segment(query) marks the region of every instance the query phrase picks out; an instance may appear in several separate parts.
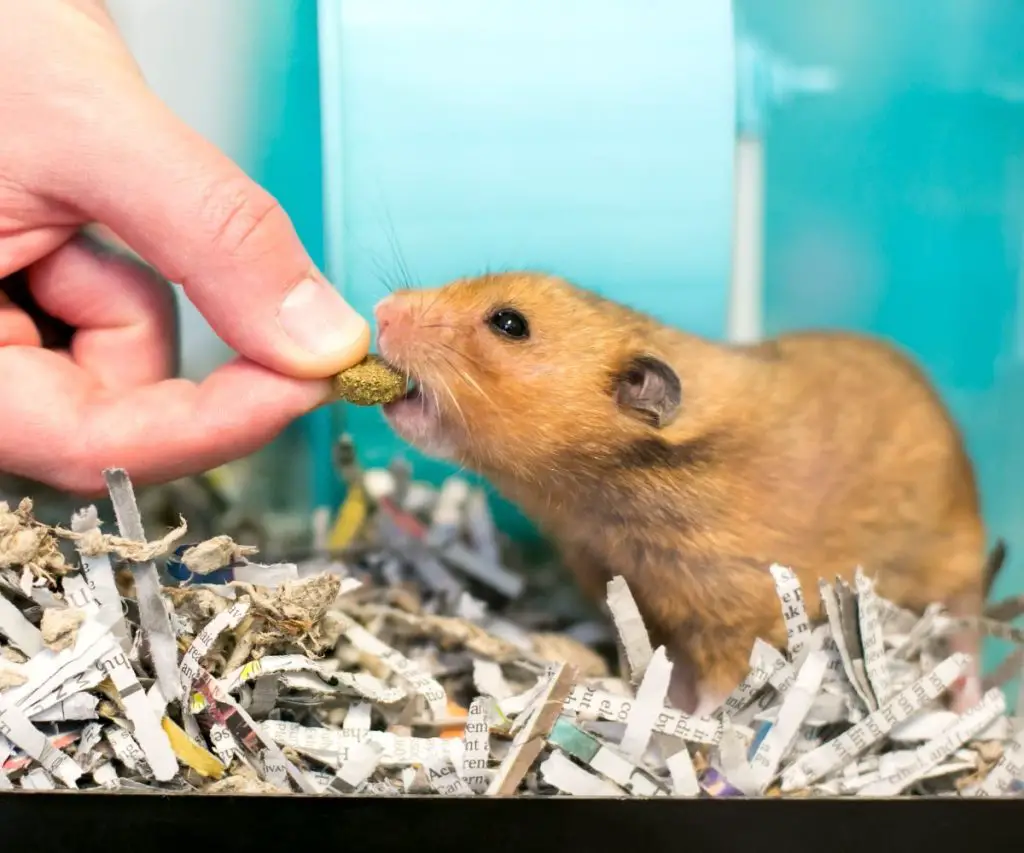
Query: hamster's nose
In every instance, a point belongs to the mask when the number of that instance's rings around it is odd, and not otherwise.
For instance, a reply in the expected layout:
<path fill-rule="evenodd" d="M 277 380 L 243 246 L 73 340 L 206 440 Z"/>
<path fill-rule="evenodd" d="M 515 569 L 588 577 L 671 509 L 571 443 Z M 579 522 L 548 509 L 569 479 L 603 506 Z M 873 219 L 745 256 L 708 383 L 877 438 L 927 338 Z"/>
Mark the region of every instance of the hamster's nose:
<path fill-rule="evenodd" d="M 379 334 L 383 333 L 387 327 L 393 322 L 395 313 L 395 301 L 393 296 L 388 296 L 378 302 L 374 309 L 374 315 Z"/>
<path fill-rule="evenodd" d="M 412 324 L 412 319 L 408 303 L 392 294 L 378 302 L 374 309 L 374 317 L 376 322 L 378 346 L 383 347 L 388 341 L 392 346 L 406 338 Z"/>

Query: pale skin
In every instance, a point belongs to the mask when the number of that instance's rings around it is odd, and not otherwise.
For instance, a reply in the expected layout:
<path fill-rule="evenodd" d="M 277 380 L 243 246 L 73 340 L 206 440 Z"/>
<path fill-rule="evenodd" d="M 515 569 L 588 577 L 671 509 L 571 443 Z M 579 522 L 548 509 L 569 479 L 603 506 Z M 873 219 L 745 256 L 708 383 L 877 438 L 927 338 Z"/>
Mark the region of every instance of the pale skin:
<path fill-rule="evenodd" d="M 83 495 L 102 491 L 104 467 L 124 466 L 137 483 L 158 482 L 204 470 L 259 449 L 294 419 L 329 399 L 329 376 L 359 361 L 369 349 L 369 328 L 315 268 L 281 206 L 224 154 L 180 121 L 148 87 L 101 0 L 0 0 L 0 279 L 25 269 L 33 299 L 44 312 L 76 328 L 69 351 L 43 349 L 38 328 L 29 316 L 0 294 L 0 393 L 5 413 L 0 422 L 0 469 Z M 174 378 L 175 324 L 171 284 L 178 283 L 217 333 L 239 356 L 197 384 Z M 83 227 L 96 225 L 118 238 L 141 260 L 100 251 L 79 236 Z"/>

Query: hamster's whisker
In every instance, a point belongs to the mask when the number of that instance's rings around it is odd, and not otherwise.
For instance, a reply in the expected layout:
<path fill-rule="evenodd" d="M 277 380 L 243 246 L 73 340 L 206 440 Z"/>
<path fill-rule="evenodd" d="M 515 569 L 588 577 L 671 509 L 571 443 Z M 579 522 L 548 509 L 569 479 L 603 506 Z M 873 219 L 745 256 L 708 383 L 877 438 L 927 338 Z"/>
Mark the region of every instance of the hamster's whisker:
<path fill-rule="evenodd" d="M 449 385 L 444 379 L 439 379 L 440 383 L 443 389 L 451 400 L 453 405 L 458 413 L 461 419 L 468 432 L 469 428 L 469 425 L 464 413 Z"/>
<path fill-rule="evenodd" d="M 437 288 L 434 297 L 428 305 L 422 308 L 419 314 L 420 319 L 429 316 L 430 312 L 434 307 L 442 296 L 443 292 L 443 288 Z"/>
<path fill-rule="evenodd" d="M 442 355 L 442 357 L 446 363 L 459 377 L 462 381 L 477 391 L 481 397 L 497 411 L 501 410 L 490 396 L 466 371 L 462 370 L 447 357 Z M 440 345 L 453 353 L 457 356 L 468 360 L 468 356 L 446 343 L 441 342 Z"/>
<path fill-rule="evenodd" d="M 385 288 L 390 293 L 394 293 L 394 287 L 390 281 L 392 274 L 384 264 L 380 260 L 375 253 L 370 253 L 370 260 L 376 271 L 374 276 Z"/>
<path fill-rule="evenodd" d="M 387 223 L 387 227 L 385 230 L 386 236 L 399 270 L 400 280 L 405 288 L 412 288 L 414 285 L 414 280 L 403 251 L 402 251 L 393 220 L 389 211 L 385 208 L 385 216 Z"/>
<path fill-rule="evenodd" d="M 469 425 L 464 413 L 449 385 L 447 381 L 441 377 L 435 369 L 433 372 L 437 377 L 436 381 L 440 384 L 445 392 L 451 400 L 463 423 L 468 431 Z M 434 354 L 443 361 L 448 368 L 458 373 L 457 368 L 452 364 L 448 358 L 441 353 Z"/>

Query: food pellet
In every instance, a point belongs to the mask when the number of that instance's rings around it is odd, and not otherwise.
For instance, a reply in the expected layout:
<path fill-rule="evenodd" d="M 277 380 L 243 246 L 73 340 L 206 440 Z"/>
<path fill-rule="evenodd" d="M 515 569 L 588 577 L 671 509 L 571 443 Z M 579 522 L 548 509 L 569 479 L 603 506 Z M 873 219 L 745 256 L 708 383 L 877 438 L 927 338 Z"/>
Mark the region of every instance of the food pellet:
<path fill-rule="evenodd" d="M 400 397 L 406 392 L 407 384 L 406 376 L 394 370 L 375 354 L 369 354 L 359 363 L 336 375 L 333 381 L 335 391 L 339 398 L 356 405 L 369 406 L 386 404 Z"/>

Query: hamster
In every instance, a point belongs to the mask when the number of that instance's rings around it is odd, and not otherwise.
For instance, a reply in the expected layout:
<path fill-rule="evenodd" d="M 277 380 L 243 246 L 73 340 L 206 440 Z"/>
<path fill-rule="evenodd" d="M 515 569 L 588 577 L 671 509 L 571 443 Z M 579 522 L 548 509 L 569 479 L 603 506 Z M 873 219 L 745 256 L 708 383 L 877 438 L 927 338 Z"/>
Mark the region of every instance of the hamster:
<path fill-rule="evenodd" d="M 601 602 L 609 579 L 621 574 L 629 584 L 655 644 L 663 644 L 674 668 L 668 701 L 684 712 L 707 715 L 719 706 L 747 672 L 755 637 L 785 648 L 785 629 L 769 566 L 776 562 L 795 570 L 813 619 L 819 617 L 818 579 L 851 578 L 858 564 L 876 581 L 879 594 L 915 612 L 938 600 L 960 617 L 981 614 L 985 536 L 974 475 L 961 436 L 927 378 L 905 355 L 881 341 L 847 332 L 795 332 L 752 346 L 733 346 L 702 339 L 547 274 L 508 272 L 458 280 L 438 289 L 396 291 L 375 306 L 379 354 L 412 379 L 411 392 L 382 408 L 391 429 L 422 452 L 478 471 L 521 508 L 555 544 L 585 594 Z M 980 700 L 977 635 L 966 631 L 951 638 L 951 649 L 972 654 L 975 667 L 954 688 L 953 707 L 960 711 Z"/>

